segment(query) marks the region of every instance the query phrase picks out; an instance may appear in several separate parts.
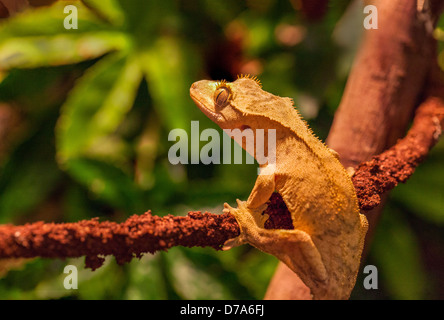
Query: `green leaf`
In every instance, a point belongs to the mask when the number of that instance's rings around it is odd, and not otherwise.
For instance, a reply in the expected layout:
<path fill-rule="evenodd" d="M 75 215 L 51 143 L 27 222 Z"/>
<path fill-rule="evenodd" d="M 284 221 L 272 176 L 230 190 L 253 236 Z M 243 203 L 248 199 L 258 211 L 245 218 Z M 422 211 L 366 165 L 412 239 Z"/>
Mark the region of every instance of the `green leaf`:
<path fill-rule="evenodd" d="M 50 193 L 60 177 L 60 173 L 54 162 L 46 162 L 36 159 L 33 161 L 20 165 L 20 170 L 16 171 L 13 177 L 7 181 L 5 188 L 1 191 L 0 208 L 0 223 L 6 223 L 34 208 L 44 200 Z"/>
<path fill-rule="evenodd" d="M 124 210 L 128 213 L 142 212 L 142 194 L 136 185 L 128 174 L 115 166 L 94 159 L 80 158 L 75 159 L 70 159 L 65 165 L 65 169 L 78 181 L 87 187 L 91 191 L 93 196 L 101 200 L 114 207 Z"/>
<path fill-rule="evenodd" d="M 33 68 L 43 66 L 51 66 L 71 64 L 101 56 L 107 52 L 121 49 L 126 47 L 127 43 L 125 35 L 117 32 L 98 32 L 94 33 L 76 34 L 69 35 L 65 34 L 61 34 L 50 37 L 37 36 L 33 37 L 12 38 L 3 41 L 0 45 L 0 64 L 2 70 L 14 68 Z"/>
<path fill-rule="evenodd" d="M 61 173 L 54 159 L 54 151 L 52 143 L 48 142 L 53 138 L 52 133 L 52 127 L 48 127 L 38 132 L 17 148 L 11 156 L 5 166 L 1 168 L 0 181 L 0 223 L 12 222 L 15 218 L 37 208 L 49 195 L 54 189 L 61 177 Z"/>
<path fill-rule="evenodd" d="M 255 300 L 256 299 L 263 299 L 270 281 L 270 280 L 275 272 L 279 260 L 273 256 L 252 248 L 253 249 L 249 251 L 240 258 L 242 262 L 238 265 L 236 269 L 240 283 L 249 289 Z"/>
<path fill-rule="evenodd" d="M 122 291 L 126 288 L 127 276 L 123 267 L 118 265 L 113 257 L 107 255 L 104 265 L 100 268 L 93 271 L 84 267 L 84 258 L 74 259 L 70 259 L 70 263 L 77 260 L 78 262 L 73 265 L 76 265 L 79 271 L 78 277 L 79 281 L 78 286 L 78 290 L 67 290 L 70 291 L 77 291 L 70 294 L 76 294 L 80 300 L 92 300 L 101 297 L 101 299 L 122 299 Z"/>
<path fill-rule="evenodd" d="M 444 189 L 443 180 L 436 183 L 430 180 L 425 179 L 435 172 L 436 177 L 436 171 L 432 172 L 428 170 L 420 170 L 423 172 L 417 173 L 419 177 L 422 173 L 424 177 L 416 179 L 412 177 L 407 183 L 407 185 L 398 186 L 396 190 L 392 195 L 400 204 L 420 217 L 435 224 L 444 225 Z M 429 166 L 427 168 L 434 169 L 430 166 Z M 425 171 L 429 171 L 427 175 Z M 442 176 L 442 174 L 438 174 L 438 176 Z"/>
<path fill-rule="evenodd" d="M 181 252 L 192 262 L 196 271 L 210 274 L 214 278 L 218 280 L 224 287 L 224 294 L 225 298 L 238 299 L 262 299 L 271 276 L 275 269 L 278 260 L 274 257 L 252 248 L 248 246 L 242 246 L 231 250 L 221 252 L 210 248 L 181 248 Z M 268 269 L 266 259 L 268 259 L 274 262 L 271 268 L 271 273 L 268 275 L 263 272 Z M 261 286 L 265 285 L 258 295 L 252 295 L 252 291 Z"/>
<path fill-rule="evenodd" d="M 156 111 L 169 130 L 177 128 L 189 129 L 191 120 L 201 115 L 189 97 L 189 88 L 194 79 L 194 75 L 200 62 L 197 57 L 186 44 L 176 38 L 170 37 L 164 37 L 159 39 L 148 49 L 142 55 L 142 64 L 147 81 L 149 92 L 152 97 Z"/>
<path fill-rule="evenodd" d="M 14 38 L 40 36 L 51 36 L 63 34 L 68 34 L 72 35 L 78 33 L 85 33 L 95 31 L 102 31 L 109 28 L 107 25 L 97 19 L 96 16 L 79 1 L 58 1 L 50 7 L 43 7 L 36 9 L 29 9 L 8 19 L 3 21 L 0 25 L 0 43 L 7 39 Z M 78 10 L 78 29 L 65 29 L 64 24 L 64 19 L 69 15 L 63 12 L 66 5 L 75 5 Z"/>
<path fill-rule="evenodd" d="M 68 159 L 82 155 L 100 154 L 104 157 L 111 157 L 115 160 L 120 160 L 126 144 L 117 136 L 110 136 L 118 127 L 133 104 L 141 79 L 141 73 L 135 59 L 127 58 L 114 54 L 104 58 L 88 70 L 78 83 L 63 106 L 57 129 L 58 146 L 58 159 L 62 163 Z"/>
<path fill-rule="evenodd" d="M 50 90 L 47 89 L 55 86 L 66 77 L 66 72 L 72 70 L 71 66 L 64 66 L 55 68 L 46 67 L 33 69 L 15 69 L 10 71 L 5 79 L 0 84 L 0 101 L 15 101 L 25 108 L 29 105 L 32 106 L 26 111 L 33 112 L 37 112 L 41 110 L 38 106 L 52 103 L 51 99 L 53 95 L 44 99 L 41 98 Z"/>
<path fill-rule="evenodd" d="M 224 28 L 228 24 L 239 16 L 239 15 L 244 9 L 245 2 L 233 1 L 220 1 L 204 0 L 200 0 L 199 3 L 199 7 L 203 9 L 200 9 L 205 12 L 205 17 L 211 17 L 211 19 Z M 265 4 L 270 3 L 270 1 L 264 1 L 259 4 Z M 255 2 L 251 2 L 252 4 Z"/>
<path fill-rule="evenodd" d="M 181 248 L 171 248 L 164 257 L 167 261 L 167 264 L 169 279 L 174 290 L 181 298 L 193 300 L 204 299 L 228 299 L 233 298 L 229 291 L 221 280 L 213 276 L 210 269 L 204 270 L 195 266 L 193 261 L 188 259 L 182 252 Z"/>
<path fill-rule="evenodd" d="M 137 182 L 141 188 L 146 190 L 152 188 L 155 182 L 153 171 L 155 164 L 156 158 L 158 154 L 161 125 L 156 117 L 152 112 L 149 116 L 142 133 L 140 134 L 136 148 L 137 159 L 136 162 Z"/>
<path fill-rule="evenodd" d="M 127 300 L 144 300 L 167 299 L 167 297 L 164 286 L 164 282 L 162 276 L 162 270 L 160 269 L 159 258 L 159 254 L 152 255 L 150 254 L 146 254 L 140 259 L 133 259 L 128 265 L 127 271 L 128 279 L 123 298 Z"/>
<path fill-rule="evenodd" d="M 124 29 L 139 40 L 138 44 L 142 47 L 150 43 L 163 28 L 170 23 L 172 19 L 174 20 L 178 12 L 177 8 L 178 2 L 174 0 L 151 1 L 141 0 L 118 0 L 123 14 L 125 17 L 125 24 Z"/>
<path fill-rule="evenodd" d="M 114 25 L 121 26 L 125 18 L 121 8 L 120 7 L 117 0 L 82 0 L 83 5 L 84 4 L 93 11 L 98 18 L 108 21 Z"/>
<path fill-rule="evenodd" d="M 47 267 L 45 277 L 40 279 L 34 290 L 29 293 L 33 294 L 28 299 L 48 299 L 75 298 L 85 300 L 97 299 L 99 296 L 103 299 L 121 299 L 121 292 L 125 285 L 126 278 L 121 266 L 117 265 L 112 257 L 107 257 L 104 265 L 100 268 L 94 271 L 85 268 L 84 257 L 79 258 L 71 258 L 64 261 L 53 260 L 52 264 Z M 78 289 L 74 290 L 67 290 L 64 286 L 64 281 L 67 275 L 64 271 L 65 265 L 72 265 L 77 268 L 78 276 Z"/>
<path fill-rule="evenodd" d="M 426 298 L 426 291 L 429 285 L 426 273 L 421 262 L 420 248 L 413 232 L 401 215 L 396 210 L 385 210 L 385 211 L 378 226 L 372 248 L 371 255 L 375 259 L 379 277 L 383 279 L 388 291 L 394 299 L 422 299 Z"/>
<path fill-rule="evenodd" d="M 415 172 L 412 176 L 405 184 L 401 184 L 394 189 L 391 195 L 399 204 L 403 208 L 423 219 L 435 224 L 444 225 L 444 162 L 442 161 L 444 154 L 444 140 L 438 143 L 431 151 L 426 162 L 418 166 Z"/>

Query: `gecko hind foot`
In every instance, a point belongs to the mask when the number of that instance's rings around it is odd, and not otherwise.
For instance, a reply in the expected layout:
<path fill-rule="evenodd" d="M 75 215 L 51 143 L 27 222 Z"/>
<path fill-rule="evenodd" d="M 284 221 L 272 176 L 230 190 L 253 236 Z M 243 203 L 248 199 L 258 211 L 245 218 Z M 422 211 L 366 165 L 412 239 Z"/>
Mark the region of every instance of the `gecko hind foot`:
<path fill-rule="evenodd" d="M 320 254 L 312 240 L 311 236 L 307 233 L 301 230 L 296 229 L 292 230 L 280 229 L 269 230 L 264 228 L 264 223 L 268 215 L 263 215 L 261 209 L 255 210 L 248 208 L 247 203 L 242 201 L 237 200 L 238 204 L 238 208 L 233 208 L 227 204 L 224 205 L 224 213 L 230 213 L 235 217 L 239 225 L 241 233 L 238 237 L 227 240 L 224 244 L 223 250 L 227 250 L 235 246 L 248 243 L 262 251 L 275 256 L 289 266 L 293 271 L 297 273 L 305 279 L 315 279 L 322 282 L 327 279 L 327 273 Z"/>

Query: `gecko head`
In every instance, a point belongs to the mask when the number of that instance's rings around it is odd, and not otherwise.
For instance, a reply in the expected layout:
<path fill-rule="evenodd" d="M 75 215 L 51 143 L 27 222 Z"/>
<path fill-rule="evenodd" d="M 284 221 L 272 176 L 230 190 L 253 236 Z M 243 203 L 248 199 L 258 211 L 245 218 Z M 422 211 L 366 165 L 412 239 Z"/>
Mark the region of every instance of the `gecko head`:
<path fill-rule="evenodd" d="M 202 80 L 193 83 L 190 89 L 190 96 L 205 115 L 206 115 L 223 129 L 238 129 L 250 128 L 254 130 L 261 129 L 264 124 L 262 120 L 264 116 L 268 118 L 272 115 L 279 114 L 283 116 L 290 111 L 294 111 L 292 99 L 276 96 L 263 90 L 259 81 L 254 77 L 244 76 L 240 76 L 235 82 Z M 291 116 L 299 116 L 294 114 Z"/>
<path fill-rule="evenodd" d="M 255 125 L 262 122 L 254 120 L 259 116 L 269 114 L 273 104 L 278 105 L 274 101 L 280 102 L 283 99 L 289 99 L 275 96 L 263 90 L 258 80 L 247 76 L 241 76 L 235 82 L 202 80 L 193 83 L 190 89 L 190 96 L 205 115 L 206 115 L 223 129 L 245 128 L 258 129 Z"/>
<path fill-rule="evenodd" d="M 193 83 L 190 89 L 190 95 L 195 103 L 203 113 L 222 128 L 229 128 L 233 126 L 233 123 L 238 121 L 241 119 L 242 113 L 235 109 L 232 105 L 235 96 L 233 87 L 234 83 L 229 83 L 224 80 L 220 81 L 201 80 Z"/>

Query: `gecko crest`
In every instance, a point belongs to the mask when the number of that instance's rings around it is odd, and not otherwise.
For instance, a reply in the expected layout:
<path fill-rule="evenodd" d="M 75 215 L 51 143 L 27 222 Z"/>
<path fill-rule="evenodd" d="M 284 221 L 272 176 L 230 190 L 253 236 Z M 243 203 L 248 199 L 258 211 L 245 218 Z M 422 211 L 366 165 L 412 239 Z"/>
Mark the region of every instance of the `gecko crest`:
<path fill-rule="evenodd" d="M 249 74 L 241 74 L 237 76 L 237 79 L 241 79 L 244 78 L 249 79 L 254 81 L 258 84 L 261 89 L 262 87 L 262 85 L 260 81 L 257 77 L 258 76 L 253 76 Z"/>
<path fill-rule="evenodd" d="M 221 80 L 217 82 L 216 83 L 216 90 L 222 87 L 225 87 L 229 89 L 229 87 L 227 81 L 224 79 Z"/>

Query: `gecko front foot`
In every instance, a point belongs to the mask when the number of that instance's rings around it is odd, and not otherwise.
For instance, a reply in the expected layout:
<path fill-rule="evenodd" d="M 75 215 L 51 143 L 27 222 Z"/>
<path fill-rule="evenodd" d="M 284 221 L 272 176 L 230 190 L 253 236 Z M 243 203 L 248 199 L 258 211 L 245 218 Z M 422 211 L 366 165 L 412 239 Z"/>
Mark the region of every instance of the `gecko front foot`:
<path fill-rule="evenodd" d="M 262 214 L 265 210 L 267 206 L 265 205 L 260 206 L 259 208 L 253 209 L 248 208 L 246 201 L 237 200 L 238 207 L 236 208 L 231 207 L 229 204 L 225 203 L 224 206 L 223 213 L 229 213 L 233 215 L 236 219 L 239 225 L 240 229 L 240 234 L 238 237 L 234 238 L 228 240 L 224 243 L 223 250 L 228 250 L 234 247 L 247 243 L 250 237 L 258 234 L 259 229 L 262 229 L 266 220 L 268 219 L 268 215 L 264 215 Z"/>

